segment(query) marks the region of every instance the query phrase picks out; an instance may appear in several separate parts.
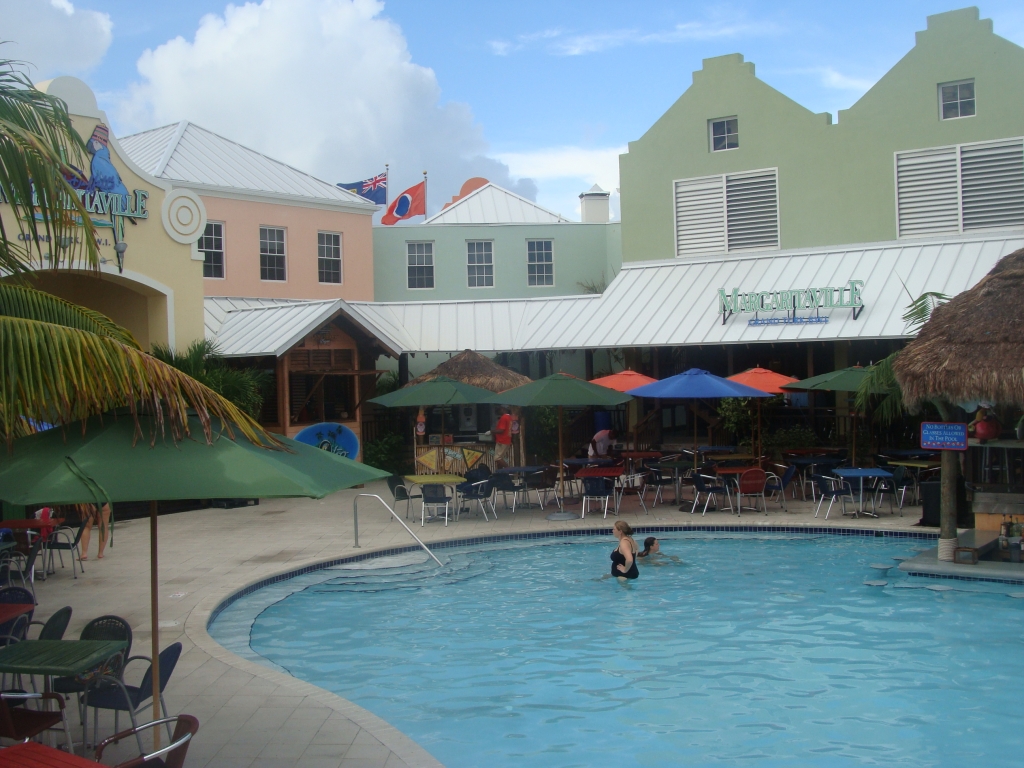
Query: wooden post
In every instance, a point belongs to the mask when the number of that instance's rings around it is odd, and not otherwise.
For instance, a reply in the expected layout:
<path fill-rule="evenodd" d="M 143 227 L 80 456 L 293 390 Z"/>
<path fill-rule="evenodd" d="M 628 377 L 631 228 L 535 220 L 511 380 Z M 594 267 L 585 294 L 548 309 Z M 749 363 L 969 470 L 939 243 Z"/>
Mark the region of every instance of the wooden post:
<path fill-rule="evenodd" d="M 160 708 L 159 687 L 160 683 L 159 654 L 160 649 L 159 636 L 159 598 L 158 569 L 158 502 L 150 501 L 150 548 L 151 570 L 151 627 L 152 641 L 151 645 L 152 669 L 153 720 L 160 720 Z M 154 748 L 159 750 L 160 742 L 160 732 L 159 727 L 153 727 Z"/>
<path fill-rule="evenodd" d="M 957 545 L 957 484 L 959 469 L 959 458 L 955 451 L 942 451 L 940 457 L 940 530 L 938 546 L 938 560 L 950 562 L 953 560 L 953 552 Z M 951 421 L 951 414 L 945 402 L 935 402 L 943 421 Z"/>
<path fill-rule="evenodd" d="M 558 405 L 558 446 L 559 468 L 559 484 L 560 488 L 559 492 L 562 499 L 565 499 L 564 488 L 564 464 L 563 441 L 562 427 L 563 421 L 563 407 Z"/>
<path fill-rule="evenodd" d="M 290 402 L 288 357 L 287 353 L 277 358 L 276 372 L 278 415 L 278 422 L 281 433 L 287 436 L 287 429 L 290 422 Z"/>
<path fill-rule="evenodd" d="M 409 353 L 400 353 L 398 361 L 398 382 L 400 387 L 405 386 L 409 380 Z"/>

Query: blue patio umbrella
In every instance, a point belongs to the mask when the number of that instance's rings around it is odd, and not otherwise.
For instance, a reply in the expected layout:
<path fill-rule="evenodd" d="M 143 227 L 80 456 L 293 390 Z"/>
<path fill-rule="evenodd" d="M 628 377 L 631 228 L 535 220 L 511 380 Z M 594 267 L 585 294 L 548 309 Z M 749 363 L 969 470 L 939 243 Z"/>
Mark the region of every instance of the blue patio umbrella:
<path fill-rule="evenodd" d="M 662 399 L 687 400 L 732 398 L 756 398 L 773 397 L 772 394 L 714 375 L 705 370 L 694 368 L 671 377 L 627 391 L 627 393 L 636 397 L 645 397 Z M 694 459 L 696 467 L 697 447 L 696 418 L 694 418 Z"/>

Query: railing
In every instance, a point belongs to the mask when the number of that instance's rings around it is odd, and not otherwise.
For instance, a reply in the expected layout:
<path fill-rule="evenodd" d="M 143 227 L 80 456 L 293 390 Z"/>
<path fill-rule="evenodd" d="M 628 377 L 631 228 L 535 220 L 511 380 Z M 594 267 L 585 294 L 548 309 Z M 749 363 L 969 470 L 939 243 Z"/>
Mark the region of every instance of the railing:
<path fill-rule="evenodd" d="M 649 450 L 651 446 L 662 442 L 662 426 L 661 409 L 657 408 L 634 426 L 633 435 L 633 442 L 634 450 L 639 451 Z"/>
<path fill-rule="evenodd" d="M 434 554 L 397 514 L 379 495 L 373 494 L 362 493 L 356 495 L 353 501 L 354 535 L 354 547 L 360 549 L 358 531 L 358 499 L 362 497 L 376 498 L 390 513 L 409 533 L 419 545 L 438 565 L 443 567 L 442 563 Z"/>

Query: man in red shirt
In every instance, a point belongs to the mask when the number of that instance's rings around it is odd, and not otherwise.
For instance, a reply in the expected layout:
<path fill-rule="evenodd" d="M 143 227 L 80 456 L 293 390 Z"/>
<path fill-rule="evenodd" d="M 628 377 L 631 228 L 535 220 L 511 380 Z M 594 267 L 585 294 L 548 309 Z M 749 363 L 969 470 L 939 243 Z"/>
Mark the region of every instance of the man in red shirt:
<path fill-rule="evenodd" d="M 495 437 L 495 458 L 496 462 L 501 461 L 504 466 L 510 466 L 512 458 L 512 418 L 507 407 L 501 407 L 501 413 L 494 431 Z"/>

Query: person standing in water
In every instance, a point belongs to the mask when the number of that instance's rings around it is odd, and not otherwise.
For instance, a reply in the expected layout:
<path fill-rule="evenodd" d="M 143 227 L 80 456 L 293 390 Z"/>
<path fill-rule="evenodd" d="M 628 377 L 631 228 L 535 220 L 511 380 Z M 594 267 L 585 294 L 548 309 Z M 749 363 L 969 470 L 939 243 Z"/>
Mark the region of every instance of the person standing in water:
<path fill-rule="evenodd" d="M 635 541 L 632 537 L 633 531 L 630 525 L 625 520 L 618 520 L 613 527 L 613 534 L 619 541 L 619 545 L 611 554 L 612 565 L 610 574 L 620 579 L 626 579 L 630 580 L 638 578 L 639 572 L 636 563 L 636 557 L 639 549 Z"/>

